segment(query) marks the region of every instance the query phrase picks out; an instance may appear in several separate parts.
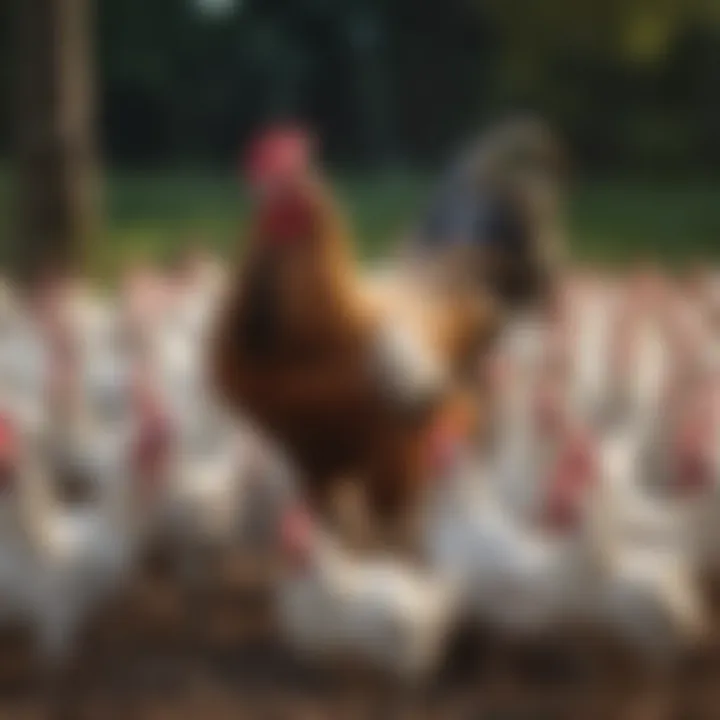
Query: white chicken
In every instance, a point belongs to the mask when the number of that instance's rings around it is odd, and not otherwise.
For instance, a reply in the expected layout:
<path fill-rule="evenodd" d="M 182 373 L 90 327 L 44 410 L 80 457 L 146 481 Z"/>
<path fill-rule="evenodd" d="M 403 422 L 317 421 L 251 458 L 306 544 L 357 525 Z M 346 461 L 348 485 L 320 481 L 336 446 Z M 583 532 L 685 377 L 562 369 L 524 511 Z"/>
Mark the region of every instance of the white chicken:
<path fill-rule="evenodd" d="M 593 461 L 586 471 L 595 475 L 586 508 L 586 521 L 600 529 L 595 536 L 601 539 L 605 559 L 595 595 L 587 605 L 590 619 L 606 625 L 647 659 L 662 651 L 664 658 L 700 639 L 705 628 L 706 617 L 692 553 L 685 518 L 646 494 L 634 475 L 637 444 L 621 436 L 595 444 Z"/>
<path fill-rule="evenodd" d="M 36 496 L 41 499 L 44 510 L 41 549 L 37 552 L 43 600 L 41 614 L 47 651 L 54 657 L 65 657 L 72 648 L 74 638 L 84 619 L 106 598 L 128 580 L 140 541 L 132 505 L 129 449 L 132 437 L 130 424 L 121 427 L 99 422 L 91 411 L 82 384 L 77 383 L 76 365 L 55 372 L 55 381 L 50 387 L 48 422 L 35 450 L 34 461 L 41 479 L 36 484 Z"/>
<path fill-rule="evenodd" d="M 99 445 L 92 437 L 85 437 L 79 446 L 65 450 L 65 456 L 56 471 L 73 474 L 75 482 L 84 483 L 85 497 L 63 498 L 58 496 L 58 479 L 51 474 L 46 480 L 53 490 L 45 524 L 45 546 L 41 556 L 41 580 L 45 599 L 43 617 L 49 649 L 55 655 L 66 656 L 71 649 L 77 632 L 88 615 L 129 580 L 137 541 L 130 518 L 126 490 L 128 482 L 125 447 L 121 441 L 108 446 Z"/>
<path fill-rule="evenodd" d="M 282 543 L 287 564 L 286 573 L 277 585 L 276 602 L 279 625 L 285 638 L 303 654 L 320 659 L 355 657 L 380 670 L 406 681 L 418 680 L 436 665 L 445 646 L 455 615 L 455 591 L 452 585 L 443 579 L 390 558 L 362 558 L 353 556 L 317 527 L 303 510 L 292 508 L 286 512 L 282 525 Z"/>
<path fill-rule="evenodd" d="M 603 422 L 607 415 L 607 405 L 610 392 L 610 364 L 609 351 L 612 324 L 616 318 L 618 299 L 614 286 L 595 287 L 580 298 L 578 304 L 570 310 L 572 318 L 572 346 L 570 352 L 570 395 L 575 412 L 588 423 L 595 425 Z"/>
<path fill-rule="evenodd" d="M 703 572 L 715 575 L 720 567 L 720 538 L 717 519 L 720 512 L 720 389 L 717 376 L 710 376 L 685 396 L 682 403 L 676 407 L 671 430 L 668 436 L 667 463 L 667 483 L 663 487 L 666 501 L 671 502 L 674 514 L 686 517 L 691 546 L 697 563 Z"/>
<path fill-rule="evenodd" d="M 228 548 L 239 536 L 247 509 L 244 502 L 247 478 L 243 475 L 247 444 L 235 424 L 223 417 L 205 417 L 179 431 L 172 456 L 172 465 L 169 471 L 167 494 L 167 533 L 174 537 L 175 546 L 191 555 L 198 550 Z"/>
<path fill-rule="evenodd" d="M 20 314 L 12 320 L 0 339 L 0 393 L 4 410 L 27 432 L 40 433 L 46 419 L 45 396 L 49 375 L 50 363 L 47 346 L 39 327 L 30 314 Z"/>
<path fill-rule="evenodd" d="M 599 485 L 608 521 L 612 526 L 612 534 L 623 542 L 660 548 L 689 551 L 691 545 L 691 523 L 693 514 L 688 507 L 680 508 L 656 490 L 648 480 L 642 452 L 645 437 L 634 428 L 624 425 L 614 429 L 599 441 L 599 459 L 601 478 Z"/>
<path fill-rule="evenodd" d="M 35 632 L 42 660 L 53 666 L 68 658 L 83 620 L 104 593 L 114 589 L 111 579 L 119 577 L 119 560 L 124 551 L 123 538 L 110 511 L 117 505 L 108 501 L 100 507 L 69 508 L 58 501 L 52 470 L 40 447 L 26 442 L 3 423 L 1 446 L 3 497 L 0 502 L 3 541 L 0 545 L 0 613 L 3 622 L 28 622 Z M 106 493 L 121 485 L 109 483 L 103 486 Z"/>
<path fill-rule="evenodd" d="M 163 322 L 198 344 L 202 344 L 211 330 L 214 311 L 218 308 L 225 289 L 224 278 L 216 273 L 212 266 L 192 270 L 175 277 L 168 290 L 168 306 Z"/>
<path fill-rule="evenodd" d="M 689 555 L 667 537 L 668 528 L 662 527 L 663 545 L 619 531 L 613 512 L 627 511 L 612 505 L 617 488 L 608 491 L 604 465 L 600 461 L 592 435 L 570 428 L 546 467 L 547 477 L 539 467 L 535 481 L 542 489 L 535 525 L 530 525 L 504 507 L 491 481 L 479 487 L 476 477 L 481 470 L 471 464 L 453 479 L 429 517 L 427 541 L 432 565 L 461 585 L 466 613 L 484 622 L 489 622 L 514 634 L 530 634 L 560 629 L 566 621 L 601 623 L 644 653 L 661 647 L 676 649 L 680 641 L 696 637 L 704 617 Z"/>
<path fill-rule="evenodd" d="M 487 469 L 471 460 L 460 465 L 443 490 L 439 502 L 430 509 L 426 531 L 426 544 L 432 566 L 461 587 L 464 611 L 481 622 L 491 622 L 512 633 L 532 633 L 542 631 L 578 616 L 592 592 L 602 554 L 589 525 L 576 525 L 588 534 L 546 532 L 542 525 L 531 524 L 529 517 L 521 517 L 510 511 L 499 495 Z M 561 514 L 565 508 L 538 508 L 541 513 Z M 569 518 L 552 516 L 554 522 L 567 522 Z M 478 474 L 482 474 L 486 482 L 478 484 Z M 534 477 L 535 484 L 542 486 L 542 478 Z"/>
<path fill-rule="evenodd" d="M 489 382 L 494 400 L 494 426 L 487 458 L 488 472 L 486 477 L 509 511 L 527 519 L 537 511 L 541 486 L 536 480 L 554 452 L 560 434 L 570 419 L 571 411 L 562 376 L 548 371 L 543 357 L 538 355 L 538 364 L 527 365 L 522 356 L 500 354 L 490 361 L 496 366 Z"/>
<path fill-rule="evenodd" d="M 173 421 L 183 426 L 196 422 L 197 414 L 210 412 L 210 408 L 214 406 L 207 379 L 207 369 L 202 344 L 195 338 L 173 325 L 164 325 L 156 330 L 150 355 L 148 372 L 152 374 L 163 402 L 172 416 Z"/>
<path fill-rule="evenodd" d="M 0 621 L 3 625 L 21 622 L 29 623 L 37 629 L 40 623 L 42 589 L 40 583 L 40 566 L 38 554 L 44 543 L 46 507 L 41 478 L 31 450 L 25 443 L 23 436 L 7 417 L 1 417 L 0 425 Z"/>

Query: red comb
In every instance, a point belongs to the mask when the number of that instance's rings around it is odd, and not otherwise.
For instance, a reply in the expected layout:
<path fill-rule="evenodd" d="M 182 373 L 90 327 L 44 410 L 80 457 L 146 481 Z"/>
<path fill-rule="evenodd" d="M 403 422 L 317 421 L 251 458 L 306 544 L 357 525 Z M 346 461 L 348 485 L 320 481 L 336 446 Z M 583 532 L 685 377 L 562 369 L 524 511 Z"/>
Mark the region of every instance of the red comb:
<path fill-rule="evenodd" d="M 578 436 L 562 449 L 548 482 L 548 492 L 545 510 L 545 519 L 551 527 L 564 528 L 577 524 L 580 518 L 582 500 L 596 478 L 596 457 L 591 443 L 585 436 Z"/>
<path fill-rule="evenodd" d="M 138 414 L 138 433 L 132 449 L 132 464 L 140 479 L 144 481 L 153 483 L 159 480 L 169 458 L 173 434 L 171 423 L 161 404 L 154 394 L 142 383 L 138 383 L 135 388 L 136 396 L 135 400 Z"/>
<path fill-rule="evenodd" d="M 689 492 L 697 491 L 707 488 L 712 480 L 713 473 L 708 451 L 711 447 L 712 437 L 711 429 L 713 425 L 703 422 L 702 414 L 691 418 L 682 423 L 675 438 L 674 446 L 675 458 L 676 480 L 680 489 Z"/>
<path fill-rule="evenodd" d="M 441 475 L 449 471 L 453 466 L 458 457 L 462 442 L 458 432 L 454 431 L 451 427 L 446 426 L 439 428 L 431 433 L 430 440 L 430 460 L 431 466 L 435 472 L 439 472 Z"/>
<path fill-rule="evenodd" d="M 676 477 L 678 489 L 691 494 L 708 488 L 712 479 L 712 474 L 711 469 L 704 455 L 699 453 L 684 453 L 679 455 L 676 461 Z"/>
<path fill-rule="evenodd" d="M 632 360 L 633 342 L 636 324 L 631 316 L 621 316 L 619 321 L 614 330 L 611 340 L 611 362 L 615 370 L 619 372 L 624 372 L 629 366 Z"/>
<path fill-rule="evenodd" d="M 505 354 L 500 353 L 496 353 L 481 361 L 481 368 L 486 376 L 488 385 L 491 390 L 497 390 L 505 387 L 512 382 L 514 370 L 512 359 Z"/>
<path fill-rule="evenodd" d="M 279 540 L 284 556 L 296 566 L 302 566 L 306 564 L 311 554 L 312 530 L 312 519 L 305 506 L 297 505 L 286 510 L 281 517 L 279 533 Z"/>
<path fill-rule="evenodd" d="M 17 448 L 17 437 L 14 425 L 8 417 L 4 415 L 0 415 L 0 459 L 4 460 L 14 456 Z"/>
<path fill-rule="evenodd" d="M 564 419 L 564 409 L 562 405 L 560 397 L 549 387 L 541 386 L 537 391 L 534 397 L 533 406 L 533 412 L 536 425 L 542 434 L 547 435 L 552 435 L 560 431 L 563 425 Z"/>
<path fill-rule="evenodd" d="M 145 484 L 155 485 L 161 479 L 169 454 L 171 439 L 170 429 L 167 423 L 159 421 L 152 424 L 145 425 L 141 429 L 133 450 L 132 462 L 138 477 Z"/>
<path fill-rule="evenodd" d="M 568 446 L 566 452 L 565 460 L 568 470 L 579 478 L 586 480 L 592 479 L 596 465 L 596 458 L 593 445 L 591 440 L 586 434 L 579 434 L 572 439 Z"/>
<path fill-rule="evenodd" d="M 452 470 L 460 457 L 464 446 L 468 443 L 468 439 L 473 430 L 473 413 L 468 414 L 468 409 L 458 402 L 443 408 L 431 423 L 427 437 L 427 458 L 431 473 L 443 475 Z"/>
<path fill-rule="evenodd" d="M 243 163 L 244 174 L 250 183 L 254 185 L 291 178 L 306 170 L 310 162 L 311 146 L 310 138 L 301 128 L 291 127 L 276 127 L 266 130 L 251 142 Z"/>

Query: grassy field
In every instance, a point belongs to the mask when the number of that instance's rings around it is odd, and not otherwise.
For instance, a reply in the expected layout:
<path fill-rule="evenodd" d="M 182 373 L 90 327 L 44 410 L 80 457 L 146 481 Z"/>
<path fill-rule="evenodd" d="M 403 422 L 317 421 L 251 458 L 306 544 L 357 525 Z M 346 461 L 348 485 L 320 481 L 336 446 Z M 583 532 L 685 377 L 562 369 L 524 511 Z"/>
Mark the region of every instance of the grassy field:
<path fill-rule="evenodd" d="M 607 182 L 586 183 L 575 190 L 571 203 L 572 253 L 576 258 L 607 262 L 625 262 L 634 258 L 656 257 L 671 264 L 706 259 L 720 260 L 720 183 L 655 184 L 629 181 Z M 162 175 L 117 176 L 109 180 L 105 197 L 109 231 L 98 253 L 103 268 L 112 270 L 125 260 L 138 255 L 163 256 L 185 242 L 204 242 L 223 251 L 230 249 L 240 235 L 245 211 L 236 183 L 229 177 Z M 418 177 L 338 182 L 364 255 L 370 257 L 381 254 L 384 246 L 409 227 L 428 194 L 429 184 Z M 0 177 L 0 238 L 8 242 L 8 179 Z"/>

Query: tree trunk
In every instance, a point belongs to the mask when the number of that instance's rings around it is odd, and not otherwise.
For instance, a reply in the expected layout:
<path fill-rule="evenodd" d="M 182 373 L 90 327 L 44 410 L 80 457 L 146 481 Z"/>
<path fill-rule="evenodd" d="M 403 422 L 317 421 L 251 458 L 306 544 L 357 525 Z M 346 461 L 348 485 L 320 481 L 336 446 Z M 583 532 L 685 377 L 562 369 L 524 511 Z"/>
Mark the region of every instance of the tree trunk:
<path fill-rule="evenodd" d="M 45 271 L 76 272 L 82 269 L 90 241 L 98 234 L 99 175 L 94 130 L 93 55 L 91 47 L 91 0 L 21 0 L 15 3 L 15 30 L 16 130 L 14 138 L 15 164 L 15 223 L 11 259 L 20 276 L 26 278 Z"/>

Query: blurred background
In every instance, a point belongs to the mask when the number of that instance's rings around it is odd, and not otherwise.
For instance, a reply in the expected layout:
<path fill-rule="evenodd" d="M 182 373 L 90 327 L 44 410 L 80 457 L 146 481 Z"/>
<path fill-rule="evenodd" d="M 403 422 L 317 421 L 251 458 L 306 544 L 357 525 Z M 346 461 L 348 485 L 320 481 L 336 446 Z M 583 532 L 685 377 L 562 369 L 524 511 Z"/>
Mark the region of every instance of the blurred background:
<path fill-rule="evenodd" d="M 251 131 L 269 120 L 291 117 L 306 121 L 320 137 L 325 158 L 345 196 L 367 255 L 376 254 L 412 221 L 439 172 L 458 146 L 489 123 L 519 110 L 545 115 L 566 138 L 574 159 L 577 180 L 572 203 L 573 251 L 580 258 L 612 261 L 652 255 L 672 261 L 720 256 L 720 3 L 715 0 L 450 0 L 161 0 L 14 0 L 0 9 L 0 201 L 0 239 L 9 257 L 26 256 L 28 247 L 64 246 L 71 255 L 89 239 L 93 242 L 92 262 L 105 272 L 137 254 L 165 255 L 182 243 L 201 241 L 223 249 L 236 242 L 244 208 L 235 177 L 239 150 Z"/>

